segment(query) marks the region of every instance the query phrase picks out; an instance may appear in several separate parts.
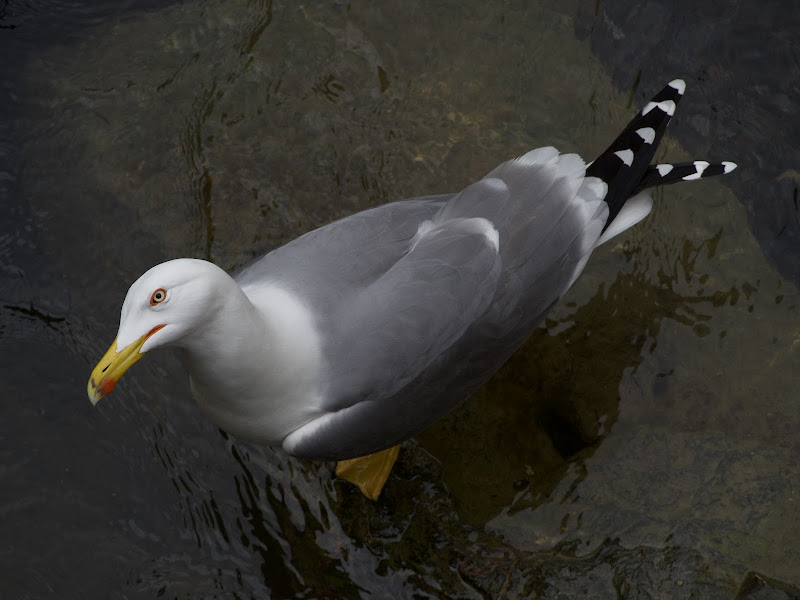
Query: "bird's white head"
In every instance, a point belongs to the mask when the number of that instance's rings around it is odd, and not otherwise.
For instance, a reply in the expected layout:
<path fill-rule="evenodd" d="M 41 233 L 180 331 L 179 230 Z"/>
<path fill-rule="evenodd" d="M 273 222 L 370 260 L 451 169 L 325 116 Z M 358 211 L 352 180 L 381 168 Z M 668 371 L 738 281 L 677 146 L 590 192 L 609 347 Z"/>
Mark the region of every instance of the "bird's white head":
<path fill-rule="evenodd" d="M 155 266 L 142 275 L 129 289 L 122 307 L 117 338 L 92 372 L 87 388 L 90 399 L 94 405 L 104 396 L 111 392 L 119 379 L 145 352 L 165 345 L 180 345 L 182 340 L 210 321 L 213 314 L 221 305 L 220 288 L 236 283 L 221 269 L 208 261 L 193 259 L 176 259 Z"/>

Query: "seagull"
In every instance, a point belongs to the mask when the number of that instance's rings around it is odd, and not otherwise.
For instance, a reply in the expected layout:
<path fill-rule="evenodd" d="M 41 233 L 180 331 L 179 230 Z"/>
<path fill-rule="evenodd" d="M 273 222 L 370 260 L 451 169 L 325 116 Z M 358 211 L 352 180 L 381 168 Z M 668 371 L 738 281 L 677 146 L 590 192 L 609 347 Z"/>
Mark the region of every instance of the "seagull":
<path fill-rule="evenodd" d="M 462 403 L 503 365 L 577 279 L 595 248 L 644 219 L 652 209 L 651 187 L 732 172 L 736 163 L 696 161 L 676 164 L 650 164 L 686 86 L 676 78 L 655 95 L 604 152 L 588 165 L 578 154 L 561 154 L 554 147 L 541 147 L 502 164 L 458 193 L 426 196 L 394 202 L 351 215 L 310 232 L 262 256 L 231 275 L 208 261 L 180 257 L 153 267 L 132 284 L 123 302 L 117 338 L 92 372 L 87 390 L 93 405 L 111 392 L 120 377 L 147 352 L 163 347 L 178 347 L 185 357 L 192 394 L 207 417 L 221 429 L 249 442 L 277 447 L 299 458 L 337 462 L 336 474 L 356 484 L 366 496 L 377 499 L 398 454 L 399 445 Z"/>

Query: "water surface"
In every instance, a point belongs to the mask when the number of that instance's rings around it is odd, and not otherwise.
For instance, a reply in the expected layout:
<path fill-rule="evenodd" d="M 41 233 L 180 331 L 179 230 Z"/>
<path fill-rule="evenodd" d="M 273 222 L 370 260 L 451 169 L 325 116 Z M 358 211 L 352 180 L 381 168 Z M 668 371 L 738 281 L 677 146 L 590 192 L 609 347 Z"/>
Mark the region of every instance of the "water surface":
<path fill-rule="evenodd" d="M 597 251 L 582 277 L 518 354 L 471 401 L 407 445 L 380 501 L 372 504 L 332 477 L 330 464 L 306 462 L 229 438 L 205 420 L 190 397 L 182 364 L 169 350 L 148 355 L 96 409 L 85 398 L 85 378 L 114 337 L 124 291 L 146 268 L 176 255 L 206 258 L 230 270 L 330 220 L 395 199 L 460 189 L 508 158 L 549 143 L 592 159 L 666 79 L 644 66 L 637 81 L 621 88 L 603 59 L 575 35 L 587 22 L 608 25 L 609 13 L 570 3 L 438 4 L 415 8 L 404 3 L 292 3 L 231 1 L 115 6 L 6 7 L 2 40 L 18 60 L 5 64 L 0 179 L 4 219 L 0 223 L 0 379 L 4 393 L 0 571 L 8 597 L 194 598 L 575 596 L 732 598 L 749 569 L 800 586 L 800 526 L 798 508 L 797 288 L 763 252 L 747 221 L 760 168 L 738 158 L 741 120 L 725 121 L 732 147 L 713 141 L 721 126 L 710 126 L 703 156 L 691 156 L 680 143 L 692 124 L 724 120 L 706 93 L 715 79 L 695 77 L 696 63 L 684 58 L 689 90 L 657 159 L 728 158 L 743 165 L 728 178 L 659 190 L 651 218 Z M 780 164 L 792 151 L 773 142 L 763 159 Z M 771 138 L 778 120 L 763 122 L 759 135 Z M 732 82 L 724 102 L 747 109 L 738 99 Z M 714 46 L 700 57 L 714 75 Z"/>

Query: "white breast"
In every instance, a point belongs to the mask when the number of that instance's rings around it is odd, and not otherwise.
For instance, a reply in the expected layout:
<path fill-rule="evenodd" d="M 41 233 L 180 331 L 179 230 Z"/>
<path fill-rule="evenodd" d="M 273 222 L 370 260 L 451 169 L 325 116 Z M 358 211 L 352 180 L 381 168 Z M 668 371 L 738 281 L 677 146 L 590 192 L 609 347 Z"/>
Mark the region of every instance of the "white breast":
<path fill-rule="evenodd" d="M 223 324 L 216 330 L 231 331 L 228 340 L 235 340 L 235 344 L 223 343 L 224 351 L 214 355 L 214 347 L 209 345 L 207 355 L 199 356 L 192 351 L 190 366 L 193 393 L 202 409 L 221 428 L 238 437 L 261 444 L 280 445 L 288 434 L 322 414 L 318 400 L 322 374 L 322 364 L 319 335 L 312 312 L 294 294 L 273 285 L 263 284 L 242 289 L 254 308 L 243 327 L 241 312 L 237 323 Z"/>

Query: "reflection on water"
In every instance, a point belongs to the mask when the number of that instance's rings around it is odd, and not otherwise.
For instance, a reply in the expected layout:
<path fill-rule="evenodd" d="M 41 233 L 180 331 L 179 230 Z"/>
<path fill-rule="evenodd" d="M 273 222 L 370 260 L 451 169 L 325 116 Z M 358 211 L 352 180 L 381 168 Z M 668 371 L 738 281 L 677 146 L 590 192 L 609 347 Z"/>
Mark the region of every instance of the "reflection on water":
<path fill-rule="evenodd" d="M 229 269 L 335 218 L 393 199 L 457 190 L 505 159 L 545 143 L 587 155 L 604 147 L 642 98 L 664 83 L 645 75 L 633 93 L 615 91 L 586 45 L 573 40 L 574 3 L 489 6 L 338 3 L 300 6 L 245 0 L 184 4 L 102 20 L 65 43 L 34 45 L 17 78 L 6 122 L 0 183 L 12 213 L 0 226 L 3 290 L 0 314 L 0 373 L 11 430 L 4 435 L 3 539 L 0 573 L 14 595 L 113 597 L 489 597 L 624 596 L 731 597 L 748 568 L 797 584 L 800 523 L 793 505 L 798 471 L 796 289 L 764 261 L 734 192 L 737 178 L 659 190 L 654 215 L 631 232 L 597 251 L 583 276 L 519 353 L 467 404 L 404 447 L 381 501 L 372 504 L 330 474 L 333 465 L 307 462 L 233 440 L 206 422 L 190 399 L 182 367 L 170 352 L 149 355 L 98 409 L 91 409 L 82 392 L 89 369 L 111 341 L 126 286 L 154 263 L 177 255 L 209 258 Z M 658 159 L 689 159 L 675 141 L 667 139 Z M 692 120 L 691 81 L 682 108 Z"/>

